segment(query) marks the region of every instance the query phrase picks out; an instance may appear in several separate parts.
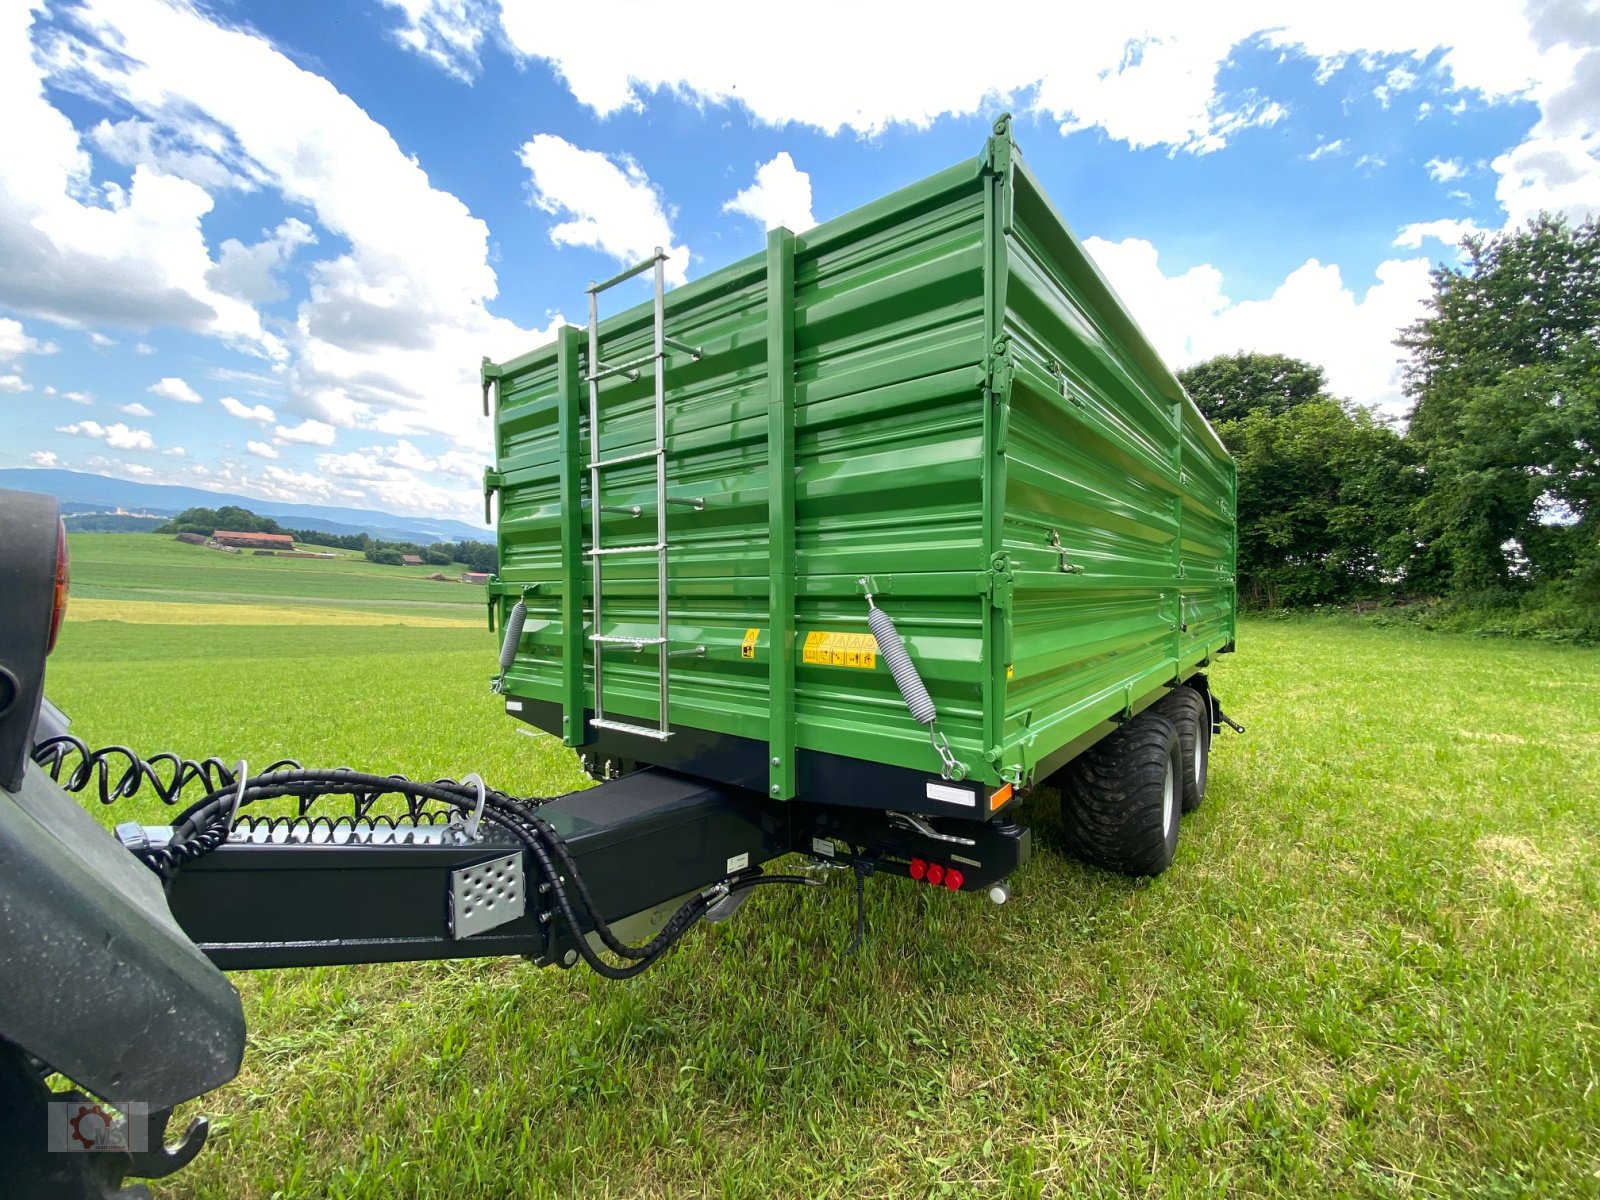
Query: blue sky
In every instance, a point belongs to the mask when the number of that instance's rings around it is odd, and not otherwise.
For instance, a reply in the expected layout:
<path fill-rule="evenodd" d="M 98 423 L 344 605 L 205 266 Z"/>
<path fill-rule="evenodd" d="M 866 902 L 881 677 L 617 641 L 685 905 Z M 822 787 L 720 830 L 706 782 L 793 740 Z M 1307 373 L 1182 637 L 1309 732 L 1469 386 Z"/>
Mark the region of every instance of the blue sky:
<path fill-rule="evenodd" d="M 690 279 L 760 248 L 769 223 L 803 228 L 978 152 L 993 117 L 1009 108 L 1026 159 L 1173 366 L 1241 348 L 1292 353 L 1323 364 L 1338 393 L 1401 416 L 1394 332 L 1418 314 L 1432 265 L 1453 261 L 1461 233 L 1499 230 L 1545 208 L 1580 218 L 1600 210 L 1600 7 L 1586 0 L 1537 4 L 1353 3 L 1295 14 L 1279 3 L 1139 4 L 1069 17 L 1063 4 L 1020 0 L 986 23 L 967 5 L 816 2 L 800 14 L 730 1 L 549 7 L 522 0 L 331 0 L 313 5 L 100 0 L 77 4 L 0 4 L 0 466 L 55 466 L 288 499 L 472 518 L 490 438 L 476 407 L 475 364 L 532 349 L 563 319 L 581 317 L 584 284 L 662 244 L 673 248 L 672 276 Z"/>

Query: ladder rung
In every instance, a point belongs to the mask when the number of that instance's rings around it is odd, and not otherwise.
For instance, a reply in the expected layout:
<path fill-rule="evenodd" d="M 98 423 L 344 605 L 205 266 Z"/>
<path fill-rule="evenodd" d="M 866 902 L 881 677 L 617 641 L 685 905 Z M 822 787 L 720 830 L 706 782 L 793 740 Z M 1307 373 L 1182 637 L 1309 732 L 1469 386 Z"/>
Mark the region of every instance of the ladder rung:
<path fill-rule="evenodd" d="M 628 645 L 638 648 L 648 645 L 664 645 L 667 639 L 661 638 L 642 638 L 612 635 L 591 635 L 589 640 L 595 643 Z"/>
<path fill-rule="evenodd" d="M 591 294 L 598 294 L 652 268 L 659 261 L 669 257 L 658 247 L 655 254 L 618 274 L 600 283 L 592 283 L 587 290 Z"/>
<path fill-rule="evenodd" d="M 587 381 L 593 383 L 618 374 L 631 374 L 632 379 L 638 379 L 638 368 L 654 361 L 661 356 L 651 353 L 620 364 L 610 364 L 603 362 L 597 362 L 595 371 L 587 377 Z"/>
<path fill-rule="evenodd" d="M 588 467 L 592 471 L 596 471 L 610 467 L 647 459 L 659 456 L 663 452 L 659 447 L 649 450 L 591 462 Z"/>
<path fill-rule="evenodd" d="M 591 549 L 585 552 L 588 556 L 604 556 L 631 553 L 658 552 L 668 548 L 668 543 L 654 543 L 637 545 Z"/>
<path fill-rule="evenodd" d="M 641 726 L 609 719 L 595 718 L 589 722 L 594 727 L 627 733 L 660 741 L 668 740 L 672 736 L 670 731 L 665 731 L 658 728 Z"/>

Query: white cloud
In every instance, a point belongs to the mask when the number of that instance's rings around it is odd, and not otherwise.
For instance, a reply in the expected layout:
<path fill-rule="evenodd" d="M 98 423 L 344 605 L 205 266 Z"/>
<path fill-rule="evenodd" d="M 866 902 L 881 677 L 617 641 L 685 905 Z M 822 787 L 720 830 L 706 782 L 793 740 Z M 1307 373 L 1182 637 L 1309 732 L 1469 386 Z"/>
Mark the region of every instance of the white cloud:
<path fill-rule="evenodd" d="M 261 458 L 275 460 L 281 457 L 279 451 L 270 444 L 259 441 L 249 441 L 246 446 L 249 453 Z"/>
<path fill-rule="evenodd" d="M 178 377 L 163 377 L 146 389 L 149 393 L 165 399 L 191 404 L 200 404 L 203 398 L 185 381 Z"/>
<path fill-rule="evenodd" d="M 1495 194 L 1507 213 L 1507 226 L 1520 224 L 1543 211 L 1564 213 L 1577 220 L 1600 213 L 1600 130 L 1586 136 L 1544 137 L 1534 135 L 1511 151 L 1494 159 L 1491 165 L 1500 176 Z"/>
<path fill-rule="evenodd" d="M 325 446 L 331 446 L 335 439 L 335 426 L 313 419 L 307 419 L 292 427 L 277 425 L 275 432 L 278 438 L 288 442 Z"/>
<path fill-rule="evenodd" d="M 264 405 L 248 405 L 231 396 L 224 396 L 219 401 L 220 406 L 233 417 L 243 420 L 265 425 L 273 422 L 275 415 L 272 409 Z"/>
<path fill-rule="evenodd" d="M 28 355 L 48 355 L 56 353 L 60 348 L 55 344 L 47 341 L 42 341 L 27 334 L 21 322 L 8 318 L 0 317 L 0 362 L 7 362 Z"/>
<path fill-rule="evenodd" d="M 1405 410 L 1400 388 L 1399 352 L 1392 344 L 1398 330 L 1421 315 L 1430 289 L 1427 259 L 1387 260 L 1376 268 L 1376 280 L 1361 296 L 1345 283 L 1339 268 L 1311 259 L 1289 274 L 1266 300 L 1233 301 L 1225 292 L 1222 273 L 1207 263 L 1171 277 L 1162 272 L 1155 246 L 1133 238 L 1114 243 L 1091 237 L 1084 243 L 1164 359 L 1175 369 L 1217 355 L 1242 350 L 1290 354 L 1325 367 L 1333 392 L 1395 415 Z"/>
<path fill-rule="evenodd" d="M 1455 181 L 1466 174 L 1466 169 L 1459 159 L 1443 159 L 1436 157 L 1427 161 L 1426 168 L 1431 178 L 1436 182 L 1447 183 Z"/>
<path fill-rule="evenodd" d="M 65 320 L 92 321 L 112 300 L 95 289 L 126 275 L 139 281 L 138 297 L 122 303 L 115 318 L 138 327 L 176 323 L 250 346 L 279 365 L 292 407 L 321 421 L 434 431 L 464 437 L 458 397 L 472 392 L 480 357 L 508 358 L 532 348 L 539 333 L 487 312 L 497 292 L 486 227 L 457 197 L 432 186 L 419 162 L 352 100 L 248 30 L 225 27 L 193 5 L 155 0 L 90 0 L 64 13 L 65 32 L 38 36 L 51 83 L 147 124 L 101 135 L 172 166 L 178 153 L 208 155 L 259 191 L 271 193 L 337 252 L 312 264 L 289 264 L 305 278 L 293 325 L 266 334 L 250 297 L 267 296 L 272 270 L 302 238 L 279 227 L 266 246 L 225 247 L 215 263 L 206 253 L 198 222 L 213 205 L 207 187 L 141 162 L 119 203 L 153 226 L 146 237 L 108 227 L 50 312 Z M 15 171 L 37 182 L 42 159 L 56 182 L 33 208 L 65 205 L 62 195 L 105 194 L 68 118 L 47 103 L 29 50 L 24 9 L 11 35 L 0 36 L 0 79 L 21 78 L 27 86 L 0 87 L 8 129 L 48 131 L 29 135 L 27 160 L 0 142 L 0 184 Z M 156 266 L 121 264 L 131 244 L 148 245 Z M 182 287 L 157 288 L 178 273 Z"/>
<path fill-rule="evenodd" d="M 1453 248 L 1458 246 L 1465 236 L 1485 234 L 1489 232 L 1470 220 L 1465 219 L 1445 218 L 1426 222 L 1411 223 L 1401 228 L 1392 245 L 1403 248 L 1420 249 L 1424 238 L 1433 238 Z"/>
<path fill-rule="evenodd" d="M 394 30 L 394 36 L 399 43 L 429 59 L 458 79 L 469 82 L 475 77 L 480 67 L 479 52 L 491 19 L 490 7 L 486 0 L 381 0 L 389 7 L 400 11 L 406 23 Z"/>
<path fill-rule="evenodd" d="M 755 181 L 722 206 L 724 211 L 741 213 L 753 219 L 765 229 L 785 227 L 794 232 L 803 232 L 816 224 L 812 211 L 812 189 L 809 173 L 798 170 L 790 154 L 785 150 L 757 169 Z"/>
<path fill-rule="evenodd" d="M 29 453 L 29 459 L 39 467 L 48 468 L 55 468 L 61 466 L 61 460 L 56 453 L 47 451 L 34 451 Z"/>
<path fill-rule="evenodd" d="M 118 344 L 116 340 L 100 332 L 91 330 L 86 334 L 92 347 L 98 349 L 105 349 L 113 347 Z"/>
<path fill-rule="evenodd" d="M 180 446 L 173 446 L 160 451 L 163 455 L 176 458 L 187 458 L 187 452 L 185 448 Z"/>
<path fill-rule="evenodd" d="M 76 436 L 82 436 L 106 441 L 109 448 L 127 450 L 154 450 L 154 443 L 149 431 L 132 428 L 121 422 L 106 426 L 91 420 L 86 420 L 55 428 L 56 432 Z"/>
<path fill-rule="evenodd" d="M 1280 119 L 1283 106 L 1252 92 L 1230 93 L 1218 78 L 1238 48 L 1254 42 L 1314 61 L 1320 83 L 1350 62 L 1383 79 L 1372 91 L 1384 104 L 1421 81 L 1496 101 L 1531 99 L 1541 110 L 1532 145 L 1495 168 L 1507 176 L 1512 214 L 1530 211 L 1542 197 L 1576 218 L 1600 208 L 1600 180 L 1573 157 L 1600 159 L 1600 105 L 1594 104 L 1600 67 L 1592 4 L 1478 5 L 1466 21 L 1456 0 L 1358 0 L 1338 5 L 1284 5 L 1273 0 L 1238 0 L 1223 7 L 1170 1 L 1083 9 L 1053 0 L 1018 0 L 1006 9 L 1008 26 L 1027 33 L 1007 39 L 1003 54 L 974 55 L 968 8 L 928 0 L 909 21 L 901 6 L 815 0 L 802 23 L 780 6 L 752 6 L 733 0 L 694 0 L 664 8 L 647 0 L 622 0 L 608 8 L 605 36 L 597 38 L 589 11 L 526 0 L 501 0 L 500 32 L 516 53 L 548 62 L 579 101 L 602 115 L 640 108 L 658 91 L 709 104 L 741 106 L 760 122 L 776 126 L 793 121 L 835 134 L 844 128 L 871 135 L 899 122 L 924 128 L 941 116 L 993 112 L 1006 105 L 1053 119 L 1064 132 L 1095 128 L 1136 148 L 1155 146 L 1199 152 L 1216 150 L 1241 131 Z M 1544 141 L 1577 138 L 1559 149 Z M 480 35 L 491 19 L 478 13 Z"/>
<path fill-rule="evenodd" d="M 1541 64 L 1528 21 L 1511 6 L 1475 12 L 1468 22 L 1450 0 L 1421 0 L 1401 6 L 1364 0 L 1336 6 L 1287 6 L 1268 0 L 1244 0 L 1224 6 L 1164 2 L 1085 9 L 1051 0 L 1018 0 L 1006 9 L 1007 25 L 1018 34 L 1006 40 L 1003 53 L 975 55 L 969 8 L 930 0 L 910 18 L 902 6 L 816 0 L 800 22 L 786 8 L 710 0 L 661 7 L 644 0 L 627 0 L 609 7 L 604 36 L 596 36 L 590 13 L 526 0 L 501 0 L 500 29 L 512 49 L 550 63 L 577 99 L 603 115 L 638 108 L 657 90 L 682 94 L 705 103 L 740 104 L 764 124 L 799 122 L 833 133 L 845 128 L 870 135 L 898 122 L 925 127 L 942 115 L 994 111 L 1006 103 L 1052 118 L 1066 130 L 1097 128 L 1129 145 L 1211 150 L 1251 125 L 1272 123 L 1282 112 L 1267 97 L 1227 93 L 1217 78 L 1237 47 L 1254 40 L 1319 61 L 1326 79 L 1333 65 L 1354 58 L 1383 73 L 1382 99 L 1415 86 L 1427 60 L 1436 55 L 1441 80 L 1499 98 L 1522 93 Z"/>
<path fill-rule="evenodd" d="M 210 191 L 233 188 L 251 192 L 261 182 L 259 169 L 235 153 L 225 133 L 207 122 L 191 117 L 172 130 L 136 117 L 116 122 L 102 120 L 88 132 L 95 147 L 112 160 L 130 167 L 146 165 L 165 175 L 186 180 Z"/>
<path fill-rule="evenodd" d="M 276 347 L 250 306 L 214 292 L 204 281 L 211 264 L 200 221 L 214 206 L 205 188 L 142 163 L 133 169 L 130 184 L 94 181 L 91 158 L 70 120 L 45 99 L 43 68 L 36 61 L 29 33 L 35 16 L 27 3 L 10 3 L 0 13 L 0 185 L 0 243 L 5 246 L 6 270 L 0 274 L 0 302 L 15 310 L 72 325 L 109 323 L 138 328 L 167 323 L 217 335 L 235 344 L 269 354 Z M 58 41 L 50 45 L 51 70 L 71 74 L 74 66 Z"/>
<path fill-rule="evenodd" d="M 31 390 L 31 385 L 27 384 L 20 375 L 14 373 L 10 374 L 0 375 L 0 393 L 20 394 Z"/>
<path fill-rule="evenodd" d="M 143 356 L 153 355 L 155 352 L 155 348 L 147 343 L 140 342 L 135 345 L 134 350 L 135 354 Z"/>
<path fill-rule="evenodd" d="M 1345 151 L 1346 143 L 1344 139 L 1336 139 L 1335 141 L 1321 143 L 1306 157 L 1311 161 L 1316 161 L 1326 157 L 1339 155 Z"/>
<path fill-rule="evenodd" d="M 616 161 L 600 152 L 581 149 L 553 134 L 539 134 L 521 147 L 519 158 L 531 177 L 533 203 L 544 212 L 568 218 L 552 226 L 548 234 L 555 244 L 587 247 L 609 255 L 626 267 L 650 257 L 658 246 L 669 255 L 665 272 L 668 283 L 679 284 L 685 282 L 689 248 L 674 244 L 670 221 L 659 193 L 637 163 L 624 155 Z"/>
<path fill-rule="evenodd" d="M 289 295 L 277 273 L 287 265 L 299 248 L 317 243 L 317 239 L 310 226 L 293 217 L 286 219 L 259 242 L 248 246 L 233 238 L 224 241 L 216 264 L 207 275 L 208 282 L 219 291 L 254 304 L 282 300 Z"/>
<path fill-rule="evenodd" d="M 140 418 L 154 416 L 153 412 L 142 403 L 132 402 L 119 407 L 119 411 L 125 415 Z"/>
<path fill-rule="evenodd" d="M 74 390 L 62 393 L 62 398 L 77 404 L 85 405 L 89 405 L 93 403 L 93 398 L 91 394 L 83 391 Z"/>

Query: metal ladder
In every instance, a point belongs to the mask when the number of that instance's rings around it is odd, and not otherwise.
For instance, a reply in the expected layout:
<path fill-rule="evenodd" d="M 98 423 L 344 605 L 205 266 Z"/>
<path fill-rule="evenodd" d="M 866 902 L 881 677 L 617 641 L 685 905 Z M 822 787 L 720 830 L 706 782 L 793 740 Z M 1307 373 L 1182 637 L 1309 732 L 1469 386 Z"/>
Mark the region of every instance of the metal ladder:
<path fill-rule="evenodd" d="M 590 641 L 593 648 L 594 711 L 592 726 L 663 741 L 670 737 L 668 660 L 676 655 L 704 655 L 704 647 L 674 652 L 669 649 L 667 509 L 672 502 L 702 509 L 703 499 L 669 500 L 666 494 L 664 366 L 669 349 L 688 354 L 699 361 L 702 351 L 666 335 L 664 328 L 664 265 L 668 255 L 658 246 L 653 256 L 605 281 L 589 285 L 588 366 L 585 376 L 589 390 L 589 447 L 591 547 L 586 553 L 591 557 L 593 577 Z M 603 561 L 607 556 L 648 553 L 657 555 L 658 635 L 649 639 L 602 634 Z M 637 381 L 640 367 L 654 365 L 654 447 L 605 459 L 600 458 L 599 390 L 601 381 L 620 374 Z M 626 362 L 609 364 L 600 359 L 598 294 L 654 269 L 654 331 L 652 352 Z M 623 645 L 640 652 L 647 646 L 657 647 L 659 670 L 659 722 L 656 728 L 605 717 L 602 660 L 606 646 Z M 653 543 L 603 547 L 600 521 L 603 512 L 618 512 L 637 517 L 642 515 L 638 506 L 602 506 L 602 473 L 607 469 L 654 458 L 656 473 L 656 539 Z"/>

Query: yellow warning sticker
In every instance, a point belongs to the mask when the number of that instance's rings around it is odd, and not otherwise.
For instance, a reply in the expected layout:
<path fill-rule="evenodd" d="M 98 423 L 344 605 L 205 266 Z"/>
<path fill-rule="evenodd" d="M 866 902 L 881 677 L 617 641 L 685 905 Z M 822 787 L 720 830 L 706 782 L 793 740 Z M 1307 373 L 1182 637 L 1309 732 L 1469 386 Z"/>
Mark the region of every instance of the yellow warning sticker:
<path fill-rule="evenodd" d="M 869 633 L 842 633 L 814 631 L 807 635 L 803 646 L 802 659 L 805 664 L 841 666 L 863 669 L 875 669 L 877 646 L 875 638 Z"/>
<path fill-rule="evenodd" d="M 748 628 L 745 632 L 741 645 L 740 654 L 742 659 L 751 660 L 755 659 L 755 651 L 759 633 L 758 628 Z"/>

